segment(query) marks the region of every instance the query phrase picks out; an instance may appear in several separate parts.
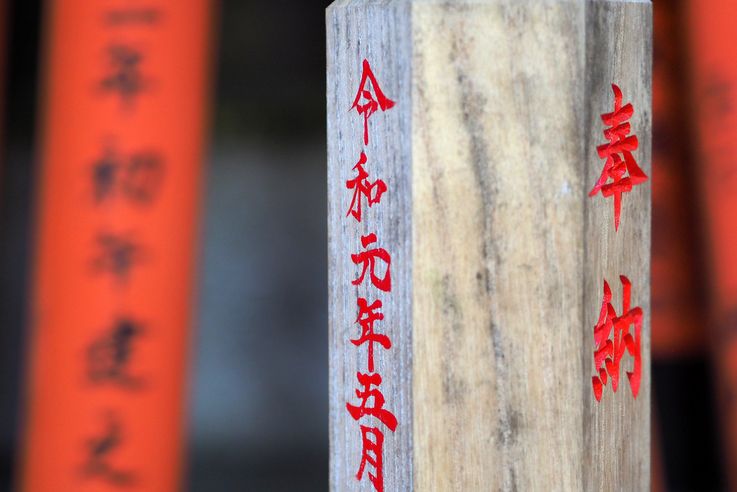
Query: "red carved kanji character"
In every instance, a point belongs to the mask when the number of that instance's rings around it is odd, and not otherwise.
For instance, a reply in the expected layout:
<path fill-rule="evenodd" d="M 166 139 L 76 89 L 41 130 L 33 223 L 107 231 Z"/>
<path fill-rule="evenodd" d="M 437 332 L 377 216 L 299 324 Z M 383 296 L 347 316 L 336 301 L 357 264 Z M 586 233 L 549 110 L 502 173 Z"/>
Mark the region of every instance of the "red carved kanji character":
<path fill-rule="evenodd" d="M 375 312 L 383 306 L 382 301 L 378 300 L 370 305 L 365 298 L 359 298 L 357 302 L 359 310 L 356 323 L 360 324 L 362 331 L 360 338 L 351 341 L 354 345 L 359 346 L 368 343 L 368 368 L 370 372 L 374 372 L 374 344 L 377 343 L 386 349 L 390 349 L 392 345 L 388 336 L 374 332 L 374 322 L 384 320 L 383 312 Z"/>
<path fill-rule="evenodd" d="M 627 373 L 634 399 L 638 396 L 640 385 L 642 369 L 641 354 L 641 333 L 643 312 L 640 307 L 630 309 L 631 291 L 631 282 L 626 276 L 619 276 L 623 287 L 623 314 L 619 317 L 611 303 L 612 293 L 608 283 L 604 281 L 604 295 L 599 319 L 594 329 L 595 352 L 594 356 L 596 376 L 592 377 L 592 383 L 595 397 L 598 402 L 602 398 L 603 386 L 607 384 L 608 376 L 612 378 L 612 391 L 617 392 L 619 382 L 620 364 L 626 350 L 634 359 L 634 370 Z M 632 324 L 635 328 L 634 338 L 630 331 Z M 613 329 L 614 335 L 613 340 L 609 339 Z"/>
<path fill-rule="evenodd" d="M 366 464 L 368 464 L 374 468 L 375 474 L 369 473 L 369 479 L 377 492 L 383 492 L 384 488 L 383 477 L 383 449 L 384 435 L 379 429 L 365 426 L 360 426 L 362 437 L 362 457 L 359 469 L 356 475 L 358 481 L 362 480 Z M 373 440 L 369 439 L 369 436 L 373 436 Z"/>
<path fill-rule="evenodd" d="M 364 166 L 367 162 L 367 155 L 362 151 L 359 161 L 353 169 L 357 171 L 357 177 L 346 182 L 346 188 L 355 190 L 354 192 L 349 211 L 346 216 L 353 215 L 358 222 L 361 222 L 362 210 L 362 195 L 366 197 L 368 207 L 380 203 L 382 194 L 387 191 L 387 187 L 384 181 L 378 179 L 372 183 L 367 179 L 369 175 Z"/>
<path fill-rule="evenodd" d="M 352 261 L 357 265 L 362 264 L 362 271 L 359 277 L 351 282 L 354 285 L 360 285 L 363 281 L 367 271 L 370 269 L 370 276 L 372 284 L 377 288 L 383 291 L 387 292 L 391 291 L 391 275 L 390 271 L 391 259 L 390 255 L 384 248 L 378 248 L 367 250 L 360 253 L 351 255 Z M 364 249 L 377 241 L 376 234 L 373 233 L 366 236 L 361 236 L 361 242 Z M 386 264 L 386 270 L 382 279 L 376 273 L 376 262 L 377 258 Z"/>
<path fill-rule="evenodd" d="M 359 88 L 351 109 L 356 109 L 358 113 L 364 117 L 364 144 L 367 145 L 369 140 L 368 123 L 369 118 L 379 109 L 386 111 L 395 105 L 394 101 L 387 98 L 382 91 L 375 77 L 368 61 L 364 59 L 363 64 L 363 71 Z M 372 92 L 367 85 L 369 81 L 373 92 Z"/>
<path fill-rule="evenodd" d="M 378 388 L 383 380 L 378 373 L 370 374 L 365 374 L 358 372 L 357 376 L 359 384 L 363 386 L 363 390 L 356 390 L 356 395 L 361 401 L 360 406 L 355 406 L 347 403 L 346 407 L 353 419 L 357 421 L 365 416 L 375 417 L 385 425 L 394 433 L 398 424 L 396 417 L 389 411 L 383 408 L 385 403 L 385 399 L 382 393 Z M 373 399 L 373 404 L 369 405 L 369 399 Z"/>
<path fill-rule="evenodd" d="M 617 85 L 612 84 L 615 102 L 613 112 L 601 115 L 602 121 L 609 127 L 604 132 L 604 136 L 610 142 L 597 147 L 598 154 L 603 159 L 607 159 L 599 180 L 589 194 L 590 198 L 601 192 L 604 197 L 614 196 L 614 208 L 615 230 L 619 229 L 622 193 L 630 192 L 634 186 L 645 182 L 648 178 L 637 164 L 632 154 L 638 147 L 639 143 L 637 137 L 629 134 L 632 128 L 628 121 L 635 112 L 631 103 L 622 106 L 622 91 Z"/>

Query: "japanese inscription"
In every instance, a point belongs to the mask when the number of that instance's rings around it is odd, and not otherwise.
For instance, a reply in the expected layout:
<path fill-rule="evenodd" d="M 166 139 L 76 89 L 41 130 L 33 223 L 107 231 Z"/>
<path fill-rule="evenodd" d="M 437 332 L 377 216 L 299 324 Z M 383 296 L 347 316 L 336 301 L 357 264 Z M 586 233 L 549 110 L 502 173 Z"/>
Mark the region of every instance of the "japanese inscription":
<path fill-rule="evenodd" d="M 98 479 L 119 487 L 125 487 L 133 484 L 135 480 L 134 474 L 130 471 L 122 468 L 116 462 L 116 453 L 123 444 L 123 427 L 118 416 L 113 412 L 108 412 L 101 432 L 87 439 L 86 445 L 87 455 L 87 460 L 83 468 L 83 475 L 88 478 Z"/>
<path fill-rule="evenodd" d="M 630 119 L 634 113 L 634 109 L 631 103 L 622 106 L 623 94 L 618 85 L 612 84 L 614 95 L 614 112 L 602 114 L 601 119 L 608 127 L 603 133 L 608 142 L 597 147 L 598 155 L 606 161 L 599 179 L 589 194 L 592 197 L 599 193 L 606 197 L 613 197 L 614 203 L 614 218 L 615 230 L 619 229 L 622 200 L 622 194 L 630 192 L 634 186 L 644 183 L 648 179 L 638 165 L 632 153 L 638 149 L 639 141 L 635 135 L 630 135 L 631 129 Z"/>
<path fill-rule="evenodd" d="M 96 271 L 100 273 L 109 274 L 119 285 L 125 285 L 128 281 L 134 268 L 140 265 L 144 258 L 141 246 L 133 239 L 131 234 L 118 234 L 106 232 L 100 232 L 96 238 L 97 252 L 93 261 L 93 266 Z"/>
<path fill-rule="evenodd" d="M 368 124 L 369 120 L 376 112 L 380 110 L 384 112 L 394 107 L 395 102 L 385 96 L 378 82 L 368 61 L 364 59 L 362 67 L 362 74 L 359 87 L 351 109 L 355 109 L 359 115 L 363 116 L 364 128 L 364 145 L 368 145 L 369 141 L 369 131 Z"/>
<path fill-rule="evenodd" d="M 23 490 L 66 491 L 113 490 L 182 490 L 181 450 L 185 440 L 181 411 L 186 381 L 194 279 L 201 172 L 206 141 L 210 64 L 213 54 L 210 35 L 213 7 L 211 0 L 195 0 L 185 3 L 161 0 L 50 0 L 48 20 L 49 48 L 45 61 L 42 130 L 38 231 L 31 307 L 35 326 L 28 374 L 29 408 L 19 485 Z"/>
<path fill-rule="evenodd" d="M 365 169 L 368 159 L 364 151 L 362 151 L 358 162 L 353 168 L 358 175 L 352 180 L 347 181 L 346 185 L 348 189 L 353 189 L 354 192 L 350 207 L 346 216 L 352 215 L 358 222 L 361 222 L 363 201 L 365 200 L 368 207 L 380 203 L 382 195 L 388 190 L 383 180 L 377 179 L 372 182 L 369 179 L 369 174 Z"/>
<path fill-rule="evenodd" d="M 107 383 L 130 389 L 139 389 L 143 384 L 142 378 L 131 373 L 131 366 L 134 360 L 134 356 L 137 343 L 144 333 L 144 329 L 139 322 L 125 317 L 120 317 L 114 321 L 113 325 L 89 346 L 87 353 L 87 366 L 89 380 L 94 383 L 101 384 Z"/>
<path fill-rule="evenodd" d="M 355 400 L 346 403 L 346 409 L 352 419 L 359 423 L 361 450 L 361 458 L 355 477 L 359 482 L 367 479 L 376 491 L 384 492 L 384 454 L 385 430 L 395 432 L 399 423 L 381 389 L 384 378 L 376 369 L 377 350 L 389 350 L 393 347 L 390 337 L 380 329 L 384 322 L 383 306 L 385 301 L 378 297 L 367 298 L 359 296 L 356 301 L 357 313 L 355 324 L 359 326 L 358 335 L 349 341 L 359 349 L 365 348 L 367 356 L 366 364 L 367 372 L 357 371 L 356 378 Z M 385 112 L 394 107 L 395 103 L 384 94 L 368 60 L 363 60 L 360 84 L 351 108 L 363 119 L 363 148 L 353 169 L 356 177 L 346 181 L 346 188 L 349 192 L 350 199 L 345 218 L 360 224 L 370 210 L 381 203 L 382 197 L 390 191 L 387 183 L 380 177 L 372 177 L 367 169 L 369 161 L 369 121 L 378 111 Z M 370 232 L 364 235 L 357 234 L 361 248 L 350 257 L 356 268 L 356 277 L 350 282 L 354 286 L 365 286 L 369 292 L 376 291 L 377 296 L 390 294 L 392 290 L 391 264 L 392 253 L 382 246 L 377 232 Z"/>
<path fill-rule="evenodd" d="M 612 391 L 616 393 L 618 389 L 622 362 L 627 354 L 631 355 L 633 370 L 627 372 L 632 396 L 636 399 L 639 392 L 642 373 L 641 341 L 644 312 L 641 307 L 631 307 L 632 284 L 628 277 L 621 273 L 620 278 L 623 293 L 622 310 L 618 315 L 612 301 L 612 291 L 608 282 L 604 279 L 603 296 L 599 317 L 594 329 L 594 370 L 596 374 L 592 378 L 592 387 L 596 401 L 602 401 L 604 387 L 610 382 Z M 634 186 L 643 184 L 648 178 L 637 163 L 633 153 L 640 147 L 636 135 L 631 135 L 632 131 L 630 120 L 634 114 L 634 108 L 631 103 L 623 104 L 623 93 L 617 84 L 612 84 L 614 99 L 614 107 L 612 112 L 601 115 L 601 119 L 607 127 L 603 134 L 608 142 L 597 147 L 598 156 L 606 161 L 600 176 L 588 196 L 593 197 L 600 193 L 605 198 L 613 197 L 614 203 L 614 224 L 616 234 L 619 230 L 623 194 L 631 192 Z"/>
<path fill-rule="evenodd" d="M 630 280 L 624 276 L 620 277 L 623 289 L 623 306 L 621 314 L 617 315 L 616 311 L 612 304 L 612 292 L 608 283 L 604 281 L 604 293 L 599 320 L 594 329 L 594 338 L 596 349 L 594 357 L 595 363 L 595 370 L 598 374 L 592 378 L 593 391 L 597 401 L 601 401 L 603 389 L 610 377 L 613 392 L 617 392 L 620 375 L 620 364 L 626 352 L 634 358 L 634 370 L 627 374 L 634 399 L 638 396 L 642 372 L 641 347 L 641 337 L 643 313 L 640 307 L 630 308 L 632 286 Z M 634 328 L 634 333 L 630 332 L 630 328 Z"/>
<path fill-rule="evenodd" d="M 93 184 L 94 199 L 97 204 L 109 203 L 119 198 L 124 199 L 133 204 L 145 206 L 151 204 L 158 195 L 164 179 L 164 170 L 163 159 L 158 152 L 150 150 L 142 150 L 133 152 L 128 155 L 122 155 L 113 148 L 108 147 L 101 153 L 100 157 L 93 162 L 91 172 Z"/>
<path fill-rule="evenodd" d="M 94 275 L 111 278 L 118 307 L 107 322 L 103 320 L 87 343 L 83 369 L 93 391 L 108 389 L 124 392 L 131 398 L 135 398 L 134 392 L 146 390 L 146 382 L 138 366 L 138 355 L 145 345 L 149 331 L 155 331 L 155 327 L 144 327 L 134 311 L 125 301 L 127 294 L 137 282 L 136 272 L 146 267 L 150 258 L 148 245 L 134 231 L 144 224 L 146 215 L 124 213 L 134 207 L 144 214 L 152 212 L 165 182 L 165 156 L 155 147 L 125 140 L 125 125 L 136 125 L 136 114 L 145 108 L 147 91 L 151 88 L 153 67 L 148 60 L 146 33 L 156 29 L 163 13 L 154 7 L 117 7 L 110 5 L 99 19 L 110 36 L 104 50 L 104 62 L 95 85 L 105 98 L 116 100 L 117 124 L 100 128 L 100 138 L 106 142 L 95 159 L 90 161 L 88 178 L 95 208 L 100 215 L 100 225 L 93 238 L 94 250 L 91 261 Z M 131 423 L 126 421 L 127 415 L 120 408 L 109 408 L 106 404 L 104 425 L 96 436 L 87 438 L 87 456 L 83 476 L 88 480 L 98 480 L 120 487 L 128 487 L 136 483 L 136 471 L 128 469 L 116 455 L 126 446 L 125 434 Z M 114 231 L 103 219 L 111 210 L 120 210 L 128 219 L 116 221 Z M 127 42 L 120 42 L 124 35 Z"/>
<path fill-rule="evenodd" d="M 101 89 L 105 92 L 117 96 L 125 107 L 131 108 L 137 98 L 148 84 L 141 67 L 145 55 L 137 48 L 129 45 L 113 44 L 108 47 L 108 68 L 100 82 Z"/>

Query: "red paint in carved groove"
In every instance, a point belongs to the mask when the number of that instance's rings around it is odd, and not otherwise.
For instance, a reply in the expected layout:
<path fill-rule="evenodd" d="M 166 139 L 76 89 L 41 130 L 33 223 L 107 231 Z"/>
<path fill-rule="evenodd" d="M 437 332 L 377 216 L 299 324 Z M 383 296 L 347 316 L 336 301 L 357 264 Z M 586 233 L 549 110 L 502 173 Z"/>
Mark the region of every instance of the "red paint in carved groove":
<path fill-rule="evenodd" d="M 356 346 L 360 346 L 364 344 L 368 344 L 368 368 L 370 372 L 374 372 L 374 344 L 377 343 L 387 350 L 391 348 L 392 344 L 388 336 L 375 333 L 374 328 L 374 322 L 384 320 L 383 312 L 375 312 L 383 307 L 382 300 L 377 300 L 370 305 L 365 298 L 359 298 L 357 303 L 359 308 L 359 311 L 356 322 L 361 325 L 362 331 L 361 335 L 358 339 L 350 341 Z"/>
<path fill-rule="evenodd" d="M 371 416 L 376 418 L 394 432 L 398 424 L 397 420 L 393 413 L 383 408 L 385 403 L 385 399 L 383 393 L 378 389 L 382 382 L 382 379 L 379 373 L 365 374 L 358 372 L 357 377 L 359 384 L 363 386 L 363 390 L 356 390 L 356 395 L 361 401 L 360 406 L 355 406 L 350 404 L 346 404 L 346 408 L 354 420 L 358 420 L 365 416 Z M 369 399 L 373 399 L 373 405 L 369 405 Z M 376 386 L 376 390 L 371 388 Z"/>
<path fill-rule="evenodd" d="M 377 471 L 374 475 L 369 472 L 369 479 L 377 492 L 384 492 L 383 471 L 383 450 L 384 434 L 377 428 L 364 426 L 360 426 L 362 437 L 362 459 L 356 477 L 358 481 L 362 480 L 365 468 L 368 463 Z M 374 436 L 374 440 L 369 439 L 369 434 Z"/>
<path fill-rule="evenodd" d="M 620 372 L 620 364 L 626 350 L 634 359 L 634 367 L 632 372 L 627 372 L 633 396 L 637 398 L 639 391 L 642 371 L 641 350 L 641 334 L 643 313 L 640 307 L 630 309 L 631 295 L 631 281 L 623 274 L 620 278 L 623 288 L 623 302 L 622 315 L 618 316 L 611 303 L 612 295 L 608 282 L 604 281 L 604 294 L 599 319 L 594 329 L 594 340 L 596 349 L 594 355 L 596 376 L 592 376 L 592 384 L 595 397 L 598 402 L 602 399 L 603 388 L 611 377 L 612 391 L 617 392 Z M 630 331 L 630 325 L 635 325 L 635 333 L 634 338 Z M 614 339 L 610 339 L 613 330 Z"/>
<path fill-rule="evenodd" d="M 383 408 L 385 404 L 384 396 L 379 387 L 382 381 L 381 375 L 374 373 L 374 344 L 377 343 L 387 350 L 393 345 L 387 335 L 374 333 L 374 323 L 384 319 L 381 299 L 369 304 L 367 299 L 359 297 L 356 323 L 361 326 L 361 337 L 350 341 L 358 347 L 368 343 L 368 374 L 357 373 L 358 383 L 363 386 L 363 390 L 356 390 L 356 396 L 362 401 L 358 406 L 347 403 L 345 407 L 354 420 L 370 417 L 376 418 L 394 432 L 398 424 L 396 417 L 389 411 Z M 390 254 L 384 248 L 366 249 L 378 240 L 376 234 L 372 233 L 360 238 L 364 251 L 351 255 L 352 263 L 362 266 L 360 277 L 352 281 L 352 285 L 361 285 L 369 269 L 372 286 L 386 292 L 391 292 Z M 368 119 L 379 110 L 386 111 L 396 104 L 387 98 L 382 91 L 368 61 L 364 59 L 360 85 L 351 109 L 355 109 L 364 119 L 363 145 L 369 145 Z M 369 161 L 366 152 L 362 151 L 358 162 L 353 169 L 358 174 L 355 178 L 346 182 L 346 188 L 354 191 L 350 207 L 345 217 L 352 216 L 360 223 L 362 219 L 362 213 L 364 198 L 369 208 L 381 202 L 381 197 L 387 190 L 387 184 L 379 178 L 372 183 L 364 166 Z M 359 482 L 363 479 L 367 464 L 374 469 L 374 473 L 369 472 L 369 479 L 376 491 L 384 492 L 383 463 L 383 453 L 384 433 L 377 428 L 361 425 L 362 445 L 362 458 L 356 477 Z M 385 264 L 383 276 L 376 272 L 377 260 Z"/>
<path fill-rule="evenodd" d="M 639 147 L 638 137 L 629 135 L 631 131 L 631 124 L 627 121 L 635 114 L 632 104 L 622 105 L 623 93 L 616 84 L 612 84 L 615 102 L 613 112 L 600 115 L 602 120 L 608 127 L 604 132 L 604 136 L 610 142 L 597 147 L 597 152 L 602 159 L 607 159 L 599 179 L 589 194 L 590 198 L 601 192 L 604 197 L 614 196 L 614 207 L 615 231 L 619 229 L 622 193 L 630 192 L 634 186 L 645 182 L 648 178 L 638 165 L 631 153 Z"/>
<path fill-rule="evenodd" d="M 359 88 L 351 109 L 356 109 L 358 113 L 364 117 L 364 144 L 368 145 L 369 140 L 368 121 L 371 116 L 380 109 L 383 112 L 394 107 L 395 102 L 385 96 L 376 78 L 368 61 L 364 58 L 363 63 L 363 71 Z M 368 86 L 369 81 L 372 89 L 371 91 Z"/>
<path fill-rule="evenodd" d="M 362 272 L 359 277 L 352 282 L 353 285 L 360 285 L 363 281 L 368 270 L 370 270 L 370 278 L 373 285 L 377 288 L 385 292 L 391 292 L 391 274 L 390 270 L 391 260 L 390 254 L 383 248 L 376 248 L 351 255 L 352 261 L 357 265 L 362 264 Z M 377 241 L 376 233 L 372 233 L 361 237 L 361 242 L 364 249 Z M 386 264 L 386 270 L 383 277 L 379 277 L 376 273 L 376 259 L 380 260 Z"/>
<path fill-rule="evenodd" d="M 387 191 L 387 186 L 385 182 L 380 179 L 375 180 L 373 183 L 368 180 L 369 175 L 364 166 L 368 160 L 366 154 L 362 151 L 358 162 L 353 168 L 357 173 L 357 177 L 346 182 L 346 188 L 355 190 L 353 196 L 349 210 L 346 216 L 352 215 L 359 222 L 361 222 L 362 216 L 362 198 L 365 197 L 369 208 L 379 203 L 383 194 Z"/>

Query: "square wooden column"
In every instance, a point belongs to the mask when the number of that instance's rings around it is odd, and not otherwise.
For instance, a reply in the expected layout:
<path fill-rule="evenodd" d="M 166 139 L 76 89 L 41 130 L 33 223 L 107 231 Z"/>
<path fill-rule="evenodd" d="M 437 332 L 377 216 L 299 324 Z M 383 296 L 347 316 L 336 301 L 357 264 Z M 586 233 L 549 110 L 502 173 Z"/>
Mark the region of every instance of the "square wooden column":
<path fill-rule="evenodd" d="M 649 310 L 651 83 L 651 2 L 529 0 L 395 1 L 336 1 L 327 12 L 328 122 L 331 488 L 337 490 L 640 490 L 649 489 Z M 609 363 L 595 368 L 594 351 L 605 349 L 608 338 L 615 349 Z M 595 346 L 594 328 L 611 321 L 611 335 Z M 598 396 L 592 380 L 602 366 L 607 376 Z M 600 322 L 606 280 L 612 294 L 605 318 Z M 630 282 L 630 306 L 624 310 L 622 275 Z M 614 200 L 621 194 L 620 226 L 615 230 Z M 639 387 L 627 377 L 639 362 Z M 589 196 L 604 172 L 603 188 Z M 618 109 L 613 84 L 623 93 Z M 391 286 L 386 290 L 386 269 L 390 268 Z M 607 125 L 601 117 L 616 112 Z"/>

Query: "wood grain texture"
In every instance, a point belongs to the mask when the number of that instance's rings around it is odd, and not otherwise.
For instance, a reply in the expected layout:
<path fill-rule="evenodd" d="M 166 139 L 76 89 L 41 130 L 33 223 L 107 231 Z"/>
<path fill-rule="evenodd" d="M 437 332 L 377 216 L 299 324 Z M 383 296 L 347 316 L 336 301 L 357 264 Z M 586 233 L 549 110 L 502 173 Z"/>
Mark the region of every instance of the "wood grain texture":
<path fill-rule="evenodd" d="M 328 61 L 328 134 L 328 178 L 330 407 L 331 490 L 372 490 L 368 478 L 359 483 L 355 478 L 361 459 L 361 436 L 359 424 L 347 412 L 346 403 L 356 404 L 357 372 L 366 372 L 366 350 L 353 345 L 350 340 L 360 337 L 360 329 L 356 324 L 358 296 L 382 300 L 385 321 L 377 324 L 377 330 L 392 338 L 392 350 L 377 349 L 375 370 L 383 376 L 381 388 L 386 400 L 386 408 L 394 413 L 399 423 L 396 433 L 385 431 L 385 490 L 405 490 L 412 481 L 412 379 L 411 367 L 412 335 L 410 274 L 411 267 L 410 96 L 409 7 L 405 2 L 371 1 L 341 1 L 333 4 L 327 13 Z M 360 274 L 350 256 L 361 251 L 360 236 L 375 232 L 380 246 L 391 254 L 392 293 L 383 294 L 365 283 L 356 289 L 350 282 Z M 350 109 L 359 87 L 363 58 L 371 60 L 376 75 L 386 95 L 397 103 L 391 111 L 375 114 L 369 122 L 370 140 L 368 146 L 363 143 L 363 118 Z M 372 180 L 381 177 L 389 188 L 378 205 L 364 210 L 361 224 L 346 216 L 353 195 L 346 187 L 346 181 L 355 177 L 354 167 L 362 150 L 369 156 L 366 168 Z"/>
<path fill-rule="evenodd" d="M 412 422 L 400 419 L 410 440 L 398 439 L 385 449 L 387 490 L 645 490 L 649 488 L 649 317 L 650 181 L 625 195 L 620 231 L 614 235 L 612 199 L 586 196 L 604 167 L 595 150 L 603 140 L 600 114 L 613 110 L 611 83 L 618 83 L 634 106 L 633 129 L 641 144 L 635 156 L 645 172 L 650 173 L 650 114 L 651 6 L 649 2 L 529 0 L 399 1 L 337 1 L 328 12 L 328 106 L 330 237 L 331 490 L 372 490 L 352 476 L 361 459 L 357 424 L 343 415 L 354 387 L 356 348 L 346 345 L 355 316 L 348 251 L 360 236 L 345 226 L 346 177 L 360 151 L 361 120 L 346 113 L 357 88 L 361 59 L 370 58 L 389 96 L 399 94 L 395 112 L 377 116 L 371 133 L 389 147 L 372 169 L 393 179 L 396 202 L 382 203 L 371 224 L 403 245 L 401 295 L 391 294 L 395 323 L 391 336 L 411 345 L 408 354 L 382 353 L 384 380 L 412 386 L 392 389 L 386 400 Z M 591 386 L 594 347 L 593 331 L 601 306 L 604 277 L 613 285 L 615 307 L 621 309 L 620 273 L 633 280 L 633 306 L 641 306 L 647 315 L 643 333 L 643 381 L 637 401 L 632 398 L 624 373 L 617 394 L 606 388 L 601 404 L 596 404 Z M 626 357 L 621 373 L 631 369 Z"/>
<path fill-rule="evenodd" d="M 607 387 L 600 403 L 585 397 L 584 427 L 585 461 L 585 490 L 647 490 L 650 483 L 650 463 L 648 450 L 650 438 L 650 304 L 651 180 L 643 185 L 636 187 L 623 198 L 620 229 L 616 234 L 611 226 L 614 220 L 612 202 L 601 198 L 586 200 L 585 243 L 584 322 L 586 327 L 594 326 L 598 317 L 596 306 L 601 304 L 603 279 L 609 280 L 613 293 L 613 305 L 620 311 L 622 304 L 622 289 L 618 277 L 625 274 L 633 283 L 632 305 L 642 307 L 645 317 L 642 340 L 643 385 L 637 400 L 633 399 L 624 372 L 630 369 L 629 357 L 625 357 L 620 390 L 615 394 Z M 611 92 L 607 89 L 611 83 L 617 83 L 625 92 L 626 101 L 634 105 L 635 113 L 630 123 L 641 142 L 635 155 L 644 172 L 651 176 L 652 14 L 650 5 L 627 2 L 592 2 L 587 12 L 587 83 L 588 105 L 586 145 L 587 183 L 593 185 L 602 170 L 594 147 L 604 142 L 599 114 L 611 111 L 613 101 Z M 584 373 L 595 375 L 592 357 L 585 357 Z M 593 330 L 586 330 L 585 346 L 594 347 Z"/>
<path fill-rule="evenodd" d="M 450 3 L 419 2 L 413 13 L 414 47 L 413 66 L 413 142 L 414 360 L 415 461 L 417 490 L 580 490 L 582 384 L 571 379 L 581 374 L 581 279 L 583 200 L 574 190 L 583 190 L 581 114 L 572 109 L 583 105 L 583 9 L 565 3 L 508 1 Z"/>

